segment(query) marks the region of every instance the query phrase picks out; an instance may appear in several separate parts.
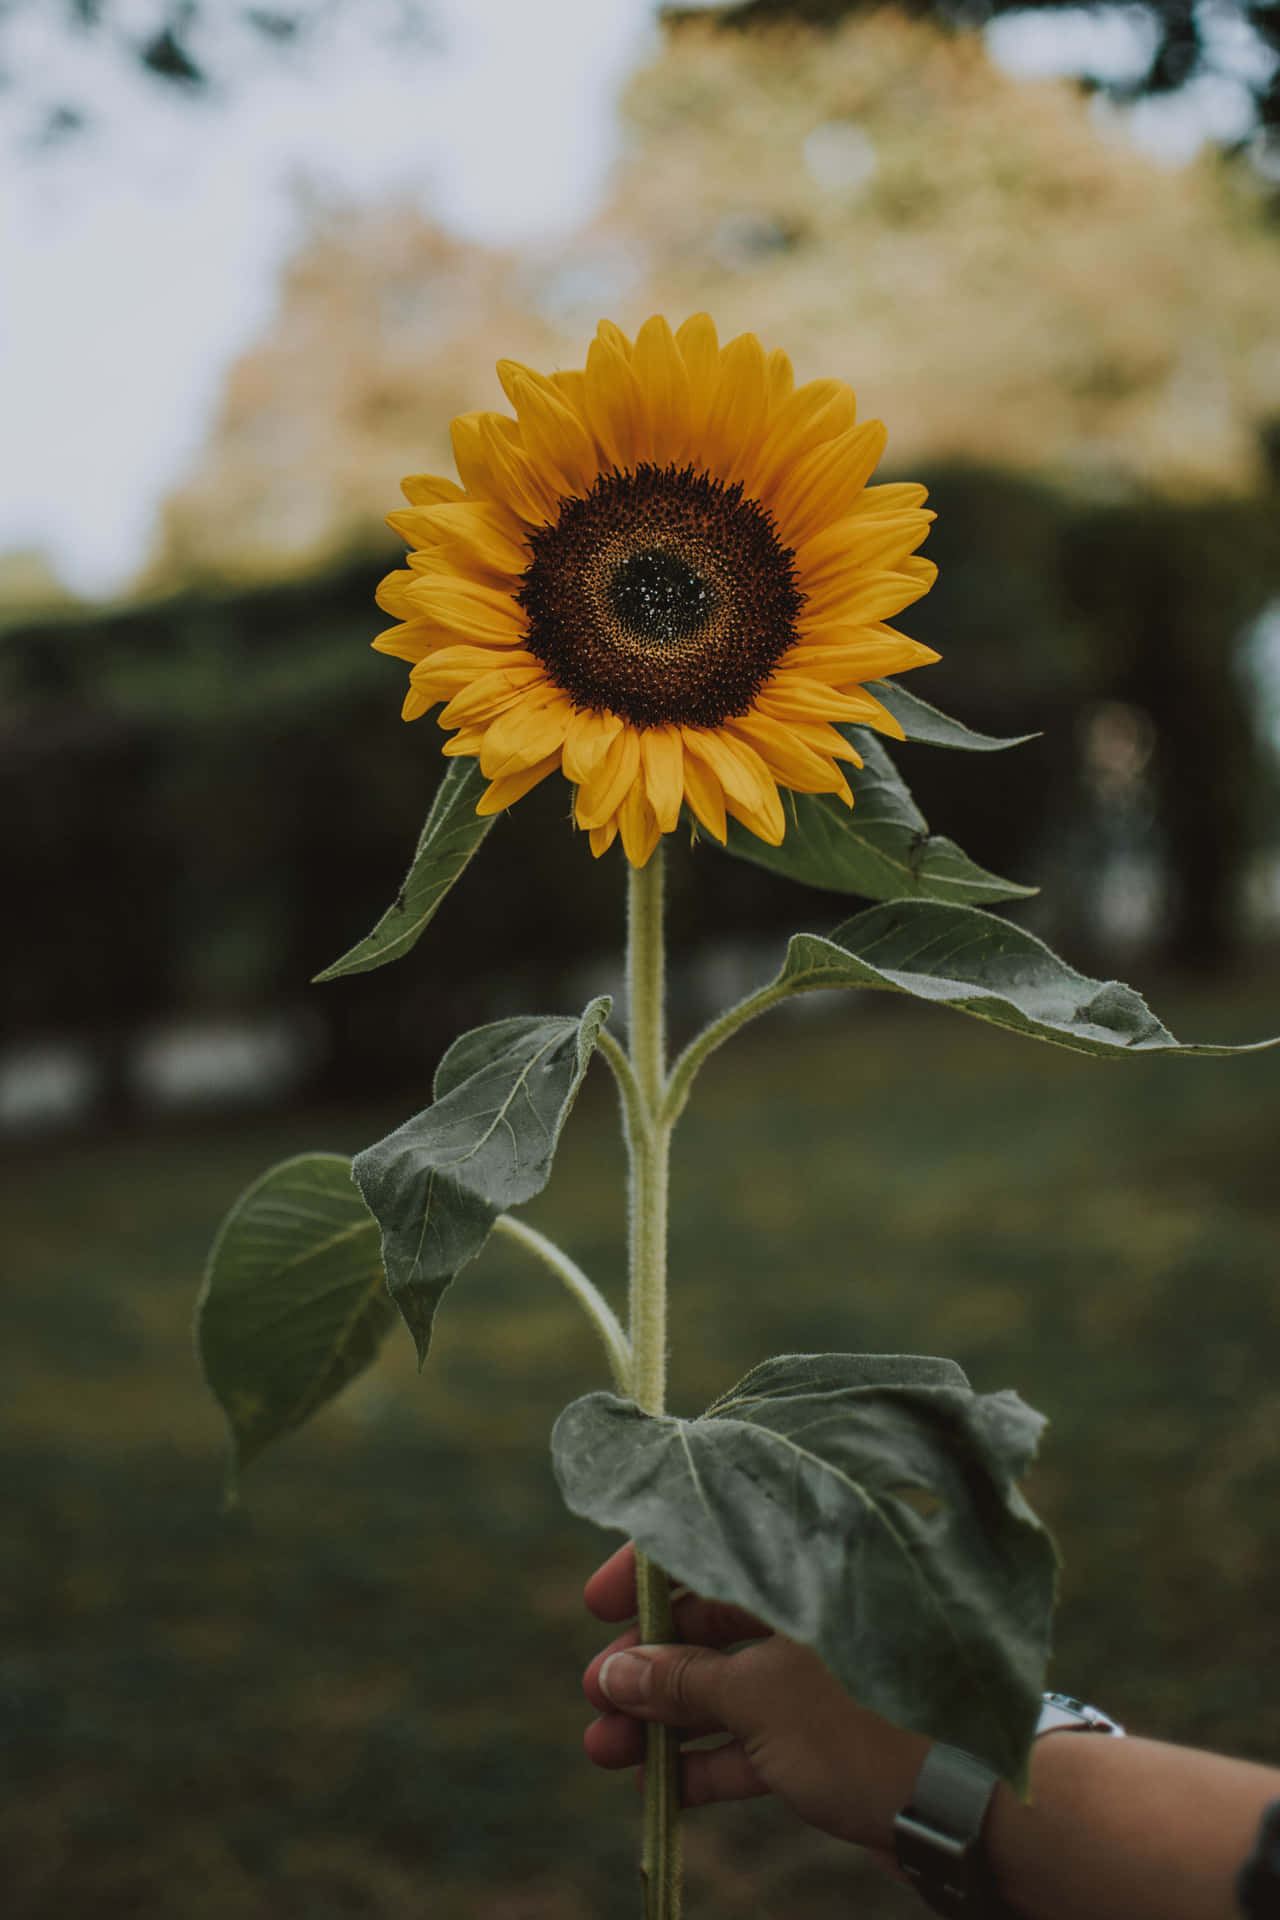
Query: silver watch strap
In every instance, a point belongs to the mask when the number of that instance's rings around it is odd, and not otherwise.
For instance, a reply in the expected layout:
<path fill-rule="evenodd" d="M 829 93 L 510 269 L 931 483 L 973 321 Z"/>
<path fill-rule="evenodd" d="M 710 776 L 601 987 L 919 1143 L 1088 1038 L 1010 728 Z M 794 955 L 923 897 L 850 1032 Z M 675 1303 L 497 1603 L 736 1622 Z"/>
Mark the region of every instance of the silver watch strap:
<path fill-rule="evenodd" d="M 936 1742 L 925 1757 L 911 1802 L 894 1820 L 897 1863 L 921 1898 L 941 1914 L 959 1916 L 983 1916 L 983 1920 L 1013 1920 L 1012 1912 L 998 1896 L 981 1843 L 982 1826 L 1000 1778 L 988 1765 L 960 1749 Z"/>

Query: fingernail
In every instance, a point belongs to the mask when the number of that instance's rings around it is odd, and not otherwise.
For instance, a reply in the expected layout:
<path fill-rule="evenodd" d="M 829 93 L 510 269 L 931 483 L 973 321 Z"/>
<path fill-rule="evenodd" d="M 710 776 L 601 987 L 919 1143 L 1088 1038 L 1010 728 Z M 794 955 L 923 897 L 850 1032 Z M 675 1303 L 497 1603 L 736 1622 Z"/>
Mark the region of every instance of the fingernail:
<path fill-rule="evenodd" d="M 653 1675 L 650 1660 L 656 1649 L 639 1648 L 613 1654 L 606 1661 L 599 1672 L 599 1685 L 606 1696 L 615 1706 L 628 1707 L 643 1704 L 650 1694 Z"/>

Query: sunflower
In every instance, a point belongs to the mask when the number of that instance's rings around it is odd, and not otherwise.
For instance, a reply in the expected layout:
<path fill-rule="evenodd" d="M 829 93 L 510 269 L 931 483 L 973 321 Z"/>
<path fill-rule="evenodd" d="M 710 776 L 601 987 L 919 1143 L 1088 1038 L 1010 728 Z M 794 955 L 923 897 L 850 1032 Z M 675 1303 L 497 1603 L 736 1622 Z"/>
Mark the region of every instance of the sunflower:
<path fill-rule="evenodd" d="M 769 844 L 781 844 L 787 820 L 778 789 L 852 797 L 840 762 L 862 763 L 836 723 L 857 723 L 902 738 L 901 726 L 863 684 L 939 657 L 884 623 L 929 590 L 937 568 L 914 555 L 931 522 L 923 485 L 867 485 L 886 441 L 880 421 L 856 423 L 853 391 L 834 378 L 796 386 L 788 357 L 745 333 L 721 348 L 709 316 L 695 315 L 674 332 L 660 316 L 646 321 L 632 343 L 613 323 L 601 322 L 582 369 L 544 375 L 510 360 L 497 367 L 514 415 L 475 411 L 452 422 L 453 447 L 461 484 L 424 474 L 403 481 L 408 507 L 387 516 L 413 551 L 379 586 L 378 604 L 400 622 L 372 645 L 412 664 L 403 718 L 416 719 L 441 702 L 446 755 L 476 756 L 489 784 L 476 809 L 482 816 L 505 809 L 556 770 L 574 785 L 573 815 L 598 857 L 620 835 L 628 861 L 642 867 L 686 806 L 708 834 L 723 842 L 728 814 Z"/>

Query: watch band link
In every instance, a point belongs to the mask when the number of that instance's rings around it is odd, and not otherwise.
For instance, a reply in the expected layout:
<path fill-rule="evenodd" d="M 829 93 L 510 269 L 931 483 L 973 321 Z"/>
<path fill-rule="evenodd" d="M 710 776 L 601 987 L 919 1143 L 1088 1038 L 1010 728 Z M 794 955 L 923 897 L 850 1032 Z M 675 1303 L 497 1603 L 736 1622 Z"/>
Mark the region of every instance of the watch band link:
<path fill-rule="evenodd" d="M 895 1845 L 898 1864 L 918 1894 L 942 1915 L 982 1916 L 982 1920 L 1015 1920 L 1013 1912 L 1000 1897 L 990 1873 L 982 1843 L 982 1827 L 999 1778 L 984 1762 L 960 1749 L 935 1742 L 924 1760 L 911 1803 L 895 1819 Z"/>

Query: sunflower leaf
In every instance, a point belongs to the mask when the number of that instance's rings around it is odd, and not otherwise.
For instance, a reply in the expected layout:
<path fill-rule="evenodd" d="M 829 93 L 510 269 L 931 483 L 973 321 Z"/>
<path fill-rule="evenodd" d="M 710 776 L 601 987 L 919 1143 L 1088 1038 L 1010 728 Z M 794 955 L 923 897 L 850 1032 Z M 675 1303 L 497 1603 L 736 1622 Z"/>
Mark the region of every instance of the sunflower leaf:
<path fill-rule="evenodd" d="M 918 1356 L 786 1355 L 762 1364 L 695 1421 L 643 1414 L 633 1403 L 599 1391 L 573 1402 L 560 1416 L 552 1436 L 553 1461 L 563 1495 L 572 1512 L 627 1534 L 674 1577 L 702 1595 L 743 1607 L 781 1633 L 813 1648 L 852 1695 L 890 1720 L 975 1752 L 1012 1781 L 1023 1783 L 1047 1659 L 1056 1567 L 1053 1545 L 1018 1490 L 1044 1424 L 1012 1391 L 978 1396 L 954 1362 Z"/>
<path fill-rule="evenodd" d="M 1019 736 L 999 737 L 983 734 L 944 714 L 912 692 L 892 681 L 867 683 L 867 691 L 875 696 L 899 722 L 907 740 L 964 750 L 986 752 L 999 751 L 1025 744 L 1041 736 L 1035 733 Z"/>
<path fill-rule="evenodd" d="M 454 758 L 437 789 L 406 878 L 394 902 L 366 937 L 315 977 L 313 983 L 324 983 L 350 974 L 373 970 L 400 958 L 414 946 L 493 825 L 496 816 L 478 817 L 474 809 L 487 784 L 475 758 Z"/>
<path fill-rule="evenodd" d="M 867 910 L 840 925 L 829 938 L 808 934 L 794 935 L 775 985 L 790 994 L 828 987 L 864 987 L 897 992 L 951 1007 L 997 1025 L 1071 1050 L 1105 1058 L 1137 1053 L 1162 1052 L 1220 1056 L 1280 1045 L 1280 1039 L 1235 1046 L 1180 1043 L 1131 988 L 1116 981 L 1102 982 L 1076 972 L 1034 935 L 1003 919 L 971 907 L 900 899 Z"/>
<path fill-rule="evenodd" d="M 557 1143 L 611 1007 L 609 998 L 594 999 L 580 1017 L 515 1017 L 470 1032 L 454 1043 L 439 1064 L 432 1105 L 356 1157 L 352 1169 L 361 1194 L 382 1230 L 382 1249 L 390 1290 L 414 1338 L 421 1363 L 428 1353 L 435 1307 L 457 1272 L 480 1252 L 499 1213 L 532 1198 L 547 1184 Z"/>
<path fill-rule="evenodd" d="M 848 727 L 840 729 L 863 757 L 863 768 L 844 767 L 855 800 L 852 810 L 832 794 L 783 794 L 788 820 L 783 844 L 774 848 L 736 821 L 729 822 L 726 844 L 728 853 L 807 884 L 876 899 L 918 898 L 970 903 L 1029 897 L 1038 890 L 1001 879 L 976 865 L 948 837 L 933 835 L 892 761 L 874 734 L 865 728 Z"/>
<path fill-rule="evenodd" d="M 240 1196 L 223 1221 L 210 1254 L 197 1310 L 196 1339 L 204 1374 L 230 1425 L 237 1472 L 274 1439 L 300 1424 L 372 1361 L 394 1315 L 386 1290 L 376 1226 L 353 1183 L 349 1158 L 314 1152 L 292 1158 L 269 1170 Z"/>

